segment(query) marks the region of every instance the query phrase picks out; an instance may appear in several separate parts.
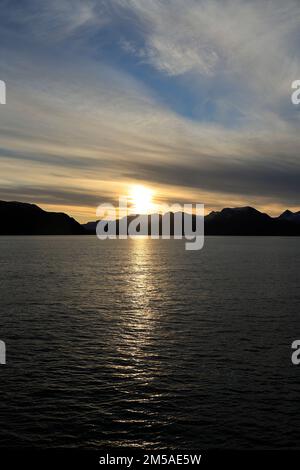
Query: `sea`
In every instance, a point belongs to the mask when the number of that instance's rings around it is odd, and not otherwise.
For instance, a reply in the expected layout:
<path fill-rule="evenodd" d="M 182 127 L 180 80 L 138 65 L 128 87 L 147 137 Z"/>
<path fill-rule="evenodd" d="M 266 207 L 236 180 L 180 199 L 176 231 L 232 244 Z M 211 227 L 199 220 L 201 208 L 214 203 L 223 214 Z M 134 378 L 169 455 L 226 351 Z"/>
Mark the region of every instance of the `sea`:
<path fill-rule="evenodd" d="M 101 241 L 92 236 L 45 237 L 0 237 L 0 340 L 6 344 L 6 365 L 0 365 L 0 447 L 72 448 L 93 449 L 111 448 L 166 449 L 300 449 L 299 429 L 300 366 L 292 364 L 292 343 L 300 338 L 300 239 L 291 237 L 206 237 L 203 250 L 186 252 L 183 240 L 154 240 L 146 238 Z"/>

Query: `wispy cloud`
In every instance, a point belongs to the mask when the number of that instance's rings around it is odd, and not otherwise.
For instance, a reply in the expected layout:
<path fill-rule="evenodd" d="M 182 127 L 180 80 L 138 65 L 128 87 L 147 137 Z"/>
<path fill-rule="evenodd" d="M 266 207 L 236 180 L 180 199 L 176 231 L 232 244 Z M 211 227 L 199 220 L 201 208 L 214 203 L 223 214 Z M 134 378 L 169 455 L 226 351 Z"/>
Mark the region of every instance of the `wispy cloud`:
<path fill-rule="evenodd" d="M 1 198 L 13 195 L 56 206 L 77 208 L 108 198 L 113 199 L 133 181 L 140 180 L 153 185 L 162 200 L 177 193 L 183 199 L 191 194 L 203 203 L 227 205 L 234 200 L 277 207 L 287 205 L 293 207 L 299 203 L 299 111 L 290 101 L 290 84 L 300 74 L 300 65 L 297 52 L 300 36 L 300 5 L 295 0 L 264 2 L 253 0 L 197 1 L 159 0 L 69 1 L 38 2 L 31 0 L 25 3 L 1 1 L 1 7 L 6 13 L 0 29 L 1 72 L 8 85 L 8 104 L 1 111 L 0 132 Z M 178 103 L 178 95 L 193 108 L 190 113 Z"/>

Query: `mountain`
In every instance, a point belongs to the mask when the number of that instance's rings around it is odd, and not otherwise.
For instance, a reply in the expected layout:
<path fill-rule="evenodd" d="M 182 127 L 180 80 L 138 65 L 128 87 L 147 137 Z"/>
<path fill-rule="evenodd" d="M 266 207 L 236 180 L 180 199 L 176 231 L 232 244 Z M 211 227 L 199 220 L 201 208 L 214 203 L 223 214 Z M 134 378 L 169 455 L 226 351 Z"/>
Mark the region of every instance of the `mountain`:
<path fill-rule="evenodd" d="M 141 222 L 146 229 L 146 234 L 151 235 L 151 218 L 156 219 L 156 230 L 155 234 L 159 233 L 159 235 L 162 235 L 163 227 L 170 227 L 170 230 L 168 232 L 173 237 L 174 233 L 175 216 L 180 216 L 183 228 L 184 226 L 184 213 L 180 212 L 174 213 L 170 212 L 162 215 L 160 214 L 155 214 L 129 215 L 127 218 L 127 234 L 128 232 L 128 227 L 132 221 L 139 217 L 139 222 Z M 83 226 L 90 234 L 94 234 L 96 232 L 96 228 L 99 221 L 89 222 Z M 117 236 L 119 233 L 119 225 L 126 219 L 124 218 L 116 221 L 116 230 Z M 191 232 L 191 227 L 186 227 L 186 232 L 182 231 L 182 235 L 185 233 Z M 192 229 L 195 230 L 195 216 L 193 216 L 193 222 Z"/>
<path fill-rule="evenodd" d="M 242 207 L 240 208 L 226 208 L 218 212 L 212 212 L 205 217 L 205 231 L 206 235 L 287 235 L 295 234 L 295 227 L 288 222 L 279 220 L 257 210 L 251 207 Z"/>
<path fill-rule="evenodd" d="M 300 211 L 294 213 L 289 210 L 285 210 L 278 218 L 278 219 L 283 220 L 300 224 Z"/>
<path fill-rule="evenodd" d="M 299 213 L 293 214 L 295 217 L 286 218 L 281 216 L 273 218 L 268 215 L 257 210 L 251 207 L 243 207 L 239 208 L 225 208 L 218 212 L 213 211 L 204 218 L 205 235 L 233 235 L 250 236 L 254 235 L 261 236 L 300 236 L 300 224 L 297 217 Z M 84 227 L 90 234 L 94 234 L 98 221 L 85 224 Z M 174 235 L 174 214 L 171 213 L 170 235 Z M 162 218 L 161 214 L 159 217 L 159 232 L 161 235 Z M 137 216 L 129 216 L 128 223 Z M 195 216 L 193 216 L 193 229 L 195 226 Z M 117 235 L 119 223 L 117 220 Z M 149 226 L 148 232 L 150 235 L 151 231 Z M 181 213 L 182 217 L 185 214 Z"/>
<path fill-rule="evenodd" d="M 300 236 L 300 211 L 294 213 L 288 210 L 278 217 L 272 217 L 251 207 L 243 207 L 239 208 L 225 208 L 218 212 L 214 211 L 204 217 L 205 235 L 231 235 L 286 236 Z M 47 212 L 33 204 L 0 201 L 0 235 L 71 235 L 96 234 L 97 221 L 81 225 L 74 219 L 63 213 Z M 162 215 L 156 215 L 158 219 L 159 234 L 161 235 L 163 221 L 170 216 L 170 235 L 174 235 L 174 212 Z M 150 215 L 143 215 L 142 217 L 148 227 L 148 234 L 151 235 Z M 138 215 L 130 215 L 127 221 L 129 225 Z M 120 221 L 116 220 L 117 233 L 118 235 Z M 196 219 L 193 215 L 193 230 L 195 230 Z M 182 218 L 184 222 L 184 213 L 177 213 Z"/>
<path fill-rule="evenodd" d="M 151 233 L 150 225 L 151 215 L 147 215 L 145 214 L 141 215 L 135 214 L 137 215 L 128 215 L 127 218 L 127 227 L 136 217 L 140 217 L 140 221 L 142 217 L 145 224 L 149 224 L 148 231 L 149 236 Z M 90 234 L 95 234 L 96 232 L 96 228 L 98 224 L 100 221 L 98 220 L 96 221 L 89 222 L 87 223 L 82 225 L 86 231 Z M 116 233 L 119 234 L 119 227 L 120 221 L 124 220 L 126 218 L 122 218 L 115 221 L 116 223 Z M 159 220 L 160 228 L 161 230 L 161 223 L 162 217 L 163 216 L 159 215 Z M 112 222 L 114 221 L 109 221 Z"/>
<path fill-rule="evenodd" d="M 279 217 L 272 218 L 267 214 L 261 212 L 251 207 L 243 207 L 239 208 L 226 208 L 218 212 L 212 212 L 205 217 L 205 235 L 241 235 L 276 236 L 280 235 L 283 236 L 300 236 L 300 225 L 297 225 L 294 220 L 289 220 Z"/>
<path fill-rule="evenodd" d="M 205 217 L 205 233 L 211 235 L 246 235 L 269 234 L 273 233 L 274 229 L 273 219 L 266 214 L 262 213 L 251 207 L 242 207 L 240 208 L 225 208 L 219 212 L 212 212 Z"/>
<path fill-rule="evenodd" d="M 34 204 L 30 204 L 17 202 L 10 202 L 0 201 L 0 235 L 79 235 L 87 233 L 82 226 L 72 218 L 63 213 L 46 212 Z"/>

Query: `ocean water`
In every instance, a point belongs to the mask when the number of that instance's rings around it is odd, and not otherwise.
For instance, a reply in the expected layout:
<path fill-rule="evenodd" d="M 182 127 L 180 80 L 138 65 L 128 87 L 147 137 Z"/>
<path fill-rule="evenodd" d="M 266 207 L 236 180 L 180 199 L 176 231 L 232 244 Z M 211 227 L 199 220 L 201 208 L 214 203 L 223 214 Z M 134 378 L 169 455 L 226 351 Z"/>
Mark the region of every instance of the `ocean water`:
<path fill-rule="evenodd" d="M 291 343 L 300 337 L 300 240 L 295 238 L 207 237 L 202 251 L 184 251 L 184 241 L 139 239 L 100 241 L 93 237 L 0 237 L 0 339 L 7 343 L 7 366 L 0 365 L 0 446 L 72 447 L 91 448 L 116 447 L 136 447 L 153 449 L 266 448 L 299 448 L 300 416 L 299 410 L 300 368 L 291 363 Z"/>

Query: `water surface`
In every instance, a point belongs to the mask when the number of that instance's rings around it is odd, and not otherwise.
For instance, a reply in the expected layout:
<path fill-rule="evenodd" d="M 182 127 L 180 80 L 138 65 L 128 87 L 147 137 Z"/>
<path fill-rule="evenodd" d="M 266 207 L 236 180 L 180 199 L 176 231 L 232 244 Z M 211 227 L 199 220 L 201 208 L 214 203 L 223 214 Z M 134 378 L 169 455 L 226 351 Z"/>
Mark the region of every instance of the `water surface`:
<path fill-rule="evenodd" d="M 291 342 L 300 338 L 299 303 L 300 241 L 295 238 L 209 237 L 202 251 L 184 251 L 184 241 L 139 239 L 100 241 L 92 237 L 0 237 L 0 337 L 7 345 L 7 366 L 0 366 L 0 446 L 72 447 L 97 448 L 105 446 L 129 446 L 155 448 L 299 448 L 300 416 L 299 412 L 300 368 L 291 364 Z"/>

